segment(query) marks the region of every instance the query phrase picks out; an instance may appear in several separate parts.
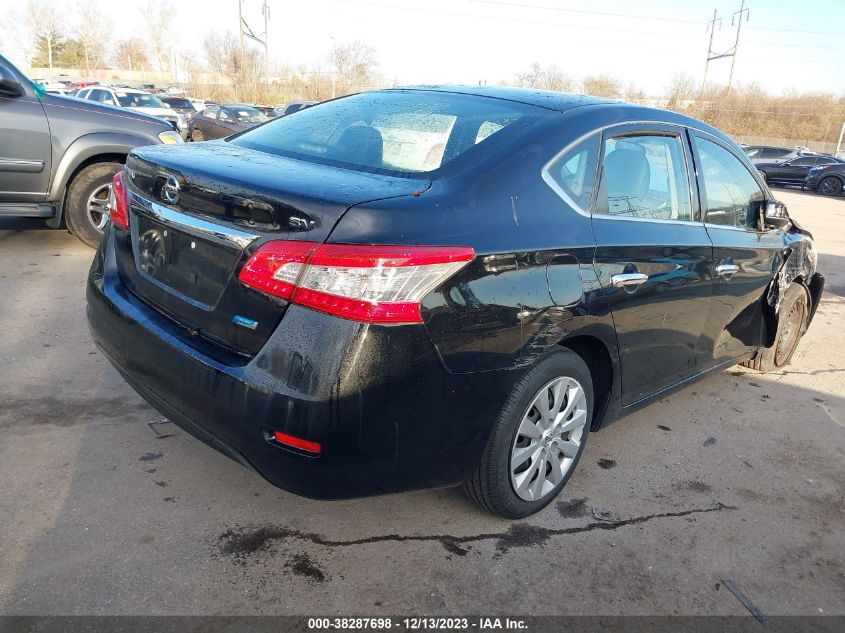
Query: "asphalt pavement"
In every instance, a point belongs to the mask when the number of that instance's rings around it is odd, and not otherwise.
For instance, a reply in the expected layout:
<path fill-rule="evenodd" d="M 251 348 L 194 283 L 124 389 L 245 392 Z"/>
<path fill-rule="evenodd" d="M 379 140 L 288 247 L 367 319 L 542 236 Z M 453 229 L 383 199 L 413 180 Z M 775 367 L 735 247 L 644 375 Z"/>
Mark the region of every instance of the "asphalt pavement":
<path fill-rule="evenodd" d="M 454 488 L 347 501 L 313 502 L 284 492 L 182 432 L 159 438 L 172 425 L 149 426 L 162 418 L 133 392 L 92 345 L 85 319 L 84 283 L 93 252 L 64 231 L 45 230 L 38 221 L 0 219 L 0 614 L 703 614 L 744 615 L 748 611 L 723 584 L 730 579 L 764 615 L 845 614 L 845 209 L 845 201 L 780 189 L 792 215 L 815 234 L 828 290 L 792 365 L 781 374 L 763 375 L 738 367 L 716 374 L 591 435 L 582 462 L 559 500 L 526 521 L 510 522 L 483 513 Z"/>

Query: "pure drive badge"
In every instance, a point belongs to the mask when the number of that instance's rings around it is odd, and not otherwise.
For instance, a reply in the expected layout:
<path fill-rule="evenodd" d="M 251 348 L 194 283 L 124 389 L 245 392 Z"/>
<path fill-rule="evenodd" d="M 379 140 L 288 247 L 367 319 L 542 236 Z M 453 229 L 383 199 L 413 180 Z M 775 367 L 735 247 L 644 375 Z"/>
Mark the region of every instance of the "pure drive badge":
<path fill-rule="evenodd" d="M 257 328 L 259 322 L 240 315 L 235 315 L 232 319 L 232 323 L 253 330 Z"/>

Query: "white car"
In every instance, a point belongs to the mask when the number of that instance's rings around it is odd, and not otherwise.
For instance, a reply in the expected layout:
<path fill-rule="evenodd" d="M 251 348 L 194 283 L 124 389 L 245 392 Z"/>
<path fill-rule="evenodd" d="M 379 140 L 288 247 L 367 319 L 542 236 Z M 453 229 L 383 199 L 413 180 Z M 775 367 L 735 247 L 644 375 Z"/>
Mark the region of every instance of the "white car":
<path fill-rule="evenodd" d="M 128 108 L 158 117 L 169 122 L 184 136 L 187 132 L 187 122 L 184 116 L 174 111 L 156 96 L 144 91 L 130 88 L 120 88 L 99 85 L 83 88 L 75 97 L 90 100 L 121 108 Z"/>

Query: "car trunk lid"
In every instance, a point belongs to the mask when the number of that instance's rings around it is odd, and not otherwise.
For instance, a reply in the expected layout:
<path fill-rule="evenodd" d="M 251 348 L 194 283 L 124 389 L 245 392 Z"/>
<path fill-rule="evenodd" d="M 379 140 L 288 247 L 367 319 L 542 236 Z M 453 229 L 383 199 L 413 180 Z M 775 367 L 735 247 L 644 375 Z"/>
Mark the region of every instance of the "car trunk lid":
<path fill-rule="evenodd" d="M 237 280 L 239 270 L 257 248 L 269 240 L 325 241 L 342 215 L 354 204 L 412 194 L 429 186 L 430 182 L 361 172 L 266 154 L 220 141 L 174 147 L 159 146 L 135 150 L 127 160 L 125 178 L 129 194 L 130 232 L 117 238 L 119 271 L 124 284 L 140 299 L 192 333 L 247 358 L 258 352 L 283 316 L 288 302 L 250 289 Z"/>

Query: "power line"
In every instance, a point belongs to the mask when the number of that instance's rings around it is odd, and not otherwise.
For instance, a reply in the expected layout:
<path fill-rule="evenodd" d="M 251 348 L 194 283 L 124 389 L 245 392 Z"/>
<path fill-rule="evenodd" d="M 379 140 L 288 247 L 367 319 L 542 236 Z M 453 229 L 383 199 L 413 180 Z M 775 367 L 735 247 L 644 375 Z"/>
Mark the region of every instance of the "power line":
<path fill-rule="evenodd" d="M 690 39 L 690 33 L 680 33 L 649 31 L 634 29 L 611 28 L 597 25 L 579 25 L 524 18 L 467 12 L 449 10 L 445 9 L 429 8 L 385 4 L 366 0 L 344 0 L 342 4 L 349 4 L 374 7 L 392 10 L 422 13 L 428 13 L 490 20 L 514 23 L 536 24 L 546 26 L 574 27 L 580 30 L 593 30 L 605 32 L 616 32 L 643 35 L 654 35 L 663 38 L 669 37 Z"/>
<path fill-rule="evenodd" d="M 565 8 L 545 5 L 526 4 L 496 0 L 466 0 L 469 2 L 488 5 L 513 7 L 525 9 L 535 9 L 568 13 L 587 15 L 596 15 L 610 17 L 622 17 L 632 19 L 701 25 L 702 20 L 694 20 L 671 18 L 659 16 L 650 16 L 639 14 L 633 14 L 618 12 L 611 12 L 587 10 Z"/>
<path fill-rule="evenodd" d="M 710 23 L 700 20 L 696 20 L 658 16 L 652 16 L 640 14 L 632 14 L 620 12 L 610 12 L 574 9 L 534 4 L 526 4 L 501 0 L 466 0 L 471 3 L 505 6 L 526 9 L 533 9 L 589 15 L 597 15 L 611 17 L 619 17 L 684 24 L 701 25 Z M 836 32 L 757 26 L 749 26 L 748 29 L 756 31 L 763 31 L 804 34 L 825 35 L 845 37 L 845 32 Z"/>
<path fill-rule="evenodd" d="M 446 15 L 506 22 L 510 23 L 514 22 L 555 27 L 555 26 L 575 28 L 579 30 L 594 30 L 604 32 L 614 32 L 638 35 L 652 35 L 664 38 L 678 38 L 689 40 L 691 36 L 689 33 L 679 33 L 651 31 L 632 28 L 615 28 L 604 26 L 582 25 L 524 18 L 449 10 L 429 7 L 386 4 L 369 0 L 343 0 L 342 4 L 350 4 L 398 11 Z M 640 50 L 646 48 L 665 51 L 667 47 L 648 46 L 638 43 L 636 48 Z M 811 45 L 794 45 L 800 47 L 826 49 L 827 47 L 815 47 Z M 832 60 L 820 60 L 824 63 L 840 63 Z M 809 60 L 793 59 L 792 61 L 801 61 L 814 62 L 818 60 Z M 507 3 L 516 6 L 531 6 L 512 3 Z M 832 50 L 840 50 L 839 47 L 828 47 Z M 483 0 L 487 2 L 494 2 L 499 0 Z"/>
<path fill-rule="evenodd" d="M 753 27 L 749 26 L 749 30 L 791 33 L 803 34 L 822 35 L 828 35 L 841 37 L 845 37 L 845 32 L 816 31 L 812 30 L 785 29 L 781 28 L 763 27 Z"/>

